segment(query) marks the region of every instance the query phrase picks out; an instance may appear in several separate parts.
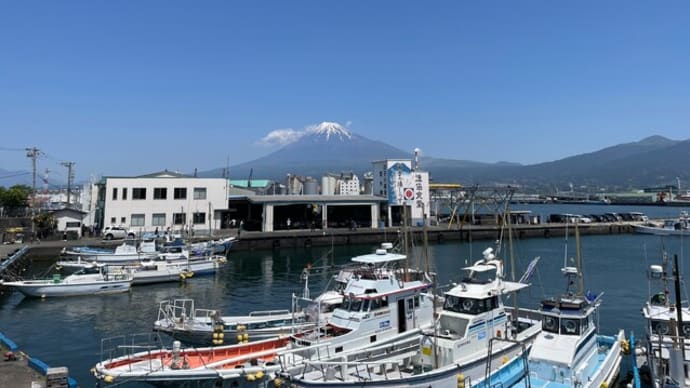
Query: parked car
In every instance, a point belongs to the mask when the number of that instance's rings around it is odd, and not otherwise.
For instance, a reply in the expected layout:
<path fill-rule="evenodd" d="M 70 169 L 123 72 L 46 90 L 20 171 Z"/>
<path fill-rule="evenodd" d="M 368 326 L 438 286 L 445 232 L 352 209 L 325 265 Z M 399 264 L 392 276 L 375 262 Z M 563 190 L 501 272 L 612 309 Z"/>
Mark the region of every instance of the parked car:
<path fill-rule="evenodd" d="M 596 214 L 591 214 L 586 216 L 592 220 L 592 222 L 602 222 L 603 220 L 601 216 Z"/>
<path fill-rule="evenodd" d="M 103 238 L 106 240 L 133 238 L 135 237 L 135 233 L 127 228 L 119 226 L 108 226 L 103 229 Z"/>

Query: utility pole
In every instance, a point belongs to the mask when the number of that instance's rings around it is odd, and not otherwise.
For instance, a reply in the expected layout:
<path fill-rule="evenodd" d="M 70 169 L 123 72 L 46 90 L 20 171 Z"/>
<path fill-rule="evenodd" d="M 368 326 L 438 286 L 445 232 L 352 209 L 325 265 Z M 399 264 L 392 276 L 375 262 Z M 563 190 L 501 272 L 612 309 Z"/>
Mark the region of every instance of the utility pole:
<path fill-rule="evenodd" d="M 31 148 L 26 148 L 27 157 L 31 158 L 32 162 L 32 187 L 31 210 L 31 241 L 35 240 L 35 222 L 36 190 L 36 179 L 37 159 L 41 152 L 37 147 L 33 147 Z"/>
<path fill-rule="evenodd" d="M 75 163 L 73 162 L 62 162 L 61 165 L 67 167 L 68 171 L 67 192 L 67 207 L 70 207 L 71 188 L 74 176 L 73 173 L 73 167 Z"/>

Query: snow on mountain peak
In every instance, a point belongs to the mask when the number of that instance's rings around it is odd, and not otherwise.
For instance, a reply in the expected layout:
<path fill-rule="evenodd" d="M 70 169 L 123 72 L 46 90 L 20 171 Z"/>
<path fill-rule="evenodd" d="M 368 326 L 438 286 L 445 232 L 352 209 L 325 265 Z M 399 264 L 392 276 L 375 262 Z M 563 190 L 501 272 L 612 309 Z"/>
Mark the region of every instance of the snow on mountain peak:
<path fill-rule="evenodd" d="M 324 134 L 329 141 L 331 137 L 338 137 L 342 140 L 345 138 L 349 139 L 353 136 L 349 130 L 338 123 L 334 122 L 323 122 L 319 124 L 309 127 L 306 132 L 310 134 L 323 136 Z"/>

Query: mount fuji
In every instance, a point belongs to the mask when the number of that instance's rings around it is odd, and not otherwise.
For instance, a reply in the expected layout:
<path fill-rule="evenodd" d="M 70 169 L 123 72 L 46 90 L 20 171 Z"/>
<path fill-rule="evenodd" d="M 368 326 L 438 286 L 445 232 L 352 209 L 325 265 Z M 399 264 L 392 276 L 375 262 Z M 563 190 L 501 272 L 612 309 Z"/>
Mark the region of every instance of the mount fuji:
<path fill-rule="evenodd" d="M 412 159 L 412 153 L 404 151 L 380 141 L 372 140 L 352 132 L 340 124 L 333 122 L 322 122 L 307 129 L 295 135 L 295 140 L 272 153 L 263 157 L 231 167 L 230 174 L 233 179 L 248 177 L 253 168 L 253 176 L 258 177 L 278 180 L 282 179 L 289 173 L 318 178 L 328 172 L 354 171 L 359 174 L 372 169 L 372 161 L 387 159 L 403 158 Z M 203 176 L 218 176 L 220 169 L 204 172 Z"/>

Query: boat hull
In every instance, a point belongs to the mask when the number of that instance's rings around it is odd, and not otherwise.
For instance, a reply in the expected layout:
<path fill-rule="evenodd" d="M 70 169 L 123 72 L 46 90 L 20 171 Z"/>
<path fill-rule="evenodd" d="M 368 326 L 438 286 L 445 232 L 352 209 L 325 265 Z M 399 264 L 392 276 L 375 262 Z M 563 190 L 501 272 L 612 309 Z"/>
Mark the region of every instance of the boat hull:
<path fill-rule="evenodd" d="M 72 284 L 57 284 L 33 282 L 29 281 L 25 282 L 12 282 L 4 283 L 4 285 L 12 287 L 27 296 L 32 297 L 56 297 L 69 296 L 92 295 L 109 294 L 126 292 L 130 290 L 131 284 L 131 280 L 123 280 L 121 281 L 115 281 Z"/>
<path fill-rule="evenodd" d="M 633 230 L 637 233 L 664 236 L 690 236 L 690 230 L 684 229 L 674 229 L 659 227 L 655 227 L 643 225 L 635 225 Z"/>

